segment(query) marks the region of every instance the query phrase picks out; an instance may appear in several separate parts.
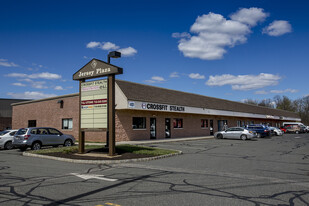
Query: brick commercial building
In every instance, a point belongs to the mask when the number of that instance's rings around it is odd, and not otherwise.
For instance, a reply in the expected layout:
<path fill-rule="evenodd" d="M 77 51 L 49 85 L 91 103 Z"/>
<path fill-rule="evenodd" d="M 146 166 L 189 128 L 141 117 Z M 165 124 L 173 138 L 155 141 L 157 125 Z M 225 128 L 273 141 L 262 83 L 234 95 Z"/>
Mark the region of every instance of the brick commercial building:
<path fill-rule="evenodd" d="M 183 137 L 205 136 L 210 135 L 221 129 L 226 122 L 229 127 L 236 126 L 243 126 L 249 124 L 268 124 L 274 126 L 280 126 L 285 121 L 300 121 L 298 114 L 291 112 L 263 107 L 236 102 L 184 92 L 129 82 L 116 79 L 116 141 L 155 139 Z M 12 128 L 18 128 L 36 126 L 41 126 L 54 127 L 67 134 L 73 134 L 78 140 L 79 110 L 79 94 L 71 94 L 69 95 L 12 104 L 13 108 L 13 115 Z M 105 141 L 106 132 L 86 131 L 86 141 Z"/>

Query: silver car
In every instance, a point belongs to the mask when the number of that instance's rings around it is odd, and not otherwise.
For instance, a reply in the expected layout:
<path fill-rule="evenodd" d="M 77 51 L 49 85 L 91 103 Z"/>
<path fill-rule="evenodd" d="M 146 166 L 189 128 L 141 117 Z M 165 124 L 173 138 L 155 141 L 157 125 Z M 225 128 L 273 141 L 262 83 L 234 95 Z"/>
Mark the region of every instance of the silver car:
<path fill-rule="evenodd" d="M 241 127 L 231 127 L 224 131 L 220 131 L 215 133 L 214 136 L 215 138 L 220 139 L 226 138 L 235 139 L 239 139 L 244 140 L 256 138 L 256 132 L 245 129 Z"/>
<path fill-rule="evenodd" d="M 4 130 L 6 131 L 1 131 L 0 134 L 0 148 L 7 149 L 8 149 L 8 150 L 13 148 L 13 147 L 12 143 L 13 139 L 14 136 L 17 131 L 18 130 Z"/>
<path fill-rule="evenodd" d="M 75 141 L 75 138 L 71 135 L 67 135 L 62 133 L 56 129 L 55 128 L 43 127 L 33 127 L 31 128 L 22 128 L 18 130 L 13 139 L 13 145 L 23 151 L 27 149 L 29 147 L 33 150 L 37 150 L 41 149 L 42 146 L 56 146 L 61 145 L 66 146 L 70 146 L 74 145 Z"/>
<path fill-rule="evenodd" d="M 271 132 L 277 136 L 282 136 L 283 135 L 283 131 L 278 128 L 274 127 L 270 127 Z"/>

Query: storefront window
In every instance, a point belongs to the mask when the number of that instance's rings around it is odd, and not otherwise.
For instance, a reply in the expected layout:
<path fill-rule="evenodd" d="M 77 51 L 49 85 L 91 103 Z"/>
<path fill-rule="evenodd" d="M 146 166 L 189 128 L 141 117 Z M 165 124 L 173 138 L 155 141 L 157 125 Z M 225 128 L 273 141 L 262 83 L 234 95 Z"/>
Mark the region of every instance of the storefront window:
<path fill-rule="evenodd" d="M 73 128 L 73 123 L 72 119 L 62 119 L 62 129 L 68 129 L 69 130 Z"/>
<path fill-rule="evenodd" d="M 144 117 L 133 117 L 133 121 L 132 126 L 133 129 L 146 129 L 146 118 Z"/>
<path fill-rule="evenodd" d="M 174 119 L 173 122 L 174 128 L 183 128 L 183 119 Z"/>
<path fill-rule="evenodd" d="M 208 120 L 206 119 L 201 119 L 201 128 L 208 128 Z"/>

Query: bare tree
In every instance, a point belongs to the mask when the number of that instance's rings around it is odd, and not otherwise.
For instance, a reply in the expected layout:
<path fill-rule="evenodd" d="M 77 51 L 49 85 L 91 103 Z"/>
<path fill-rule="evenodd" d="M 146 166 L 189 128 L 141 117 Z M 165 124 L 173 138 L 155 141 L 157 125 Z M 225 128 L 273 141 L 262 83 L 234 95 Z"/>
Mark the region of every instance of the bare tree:
<path fill-rule="evenodd" d="M 276 105 L 276 109 L 280 109 L 289 111 L 296 112 L 296 109 L 294 103 L 293 105 L 293 101 L 286 96 L 280 97 L 282 96 L 277 95 L 274 97 L 274 101 Z"/>

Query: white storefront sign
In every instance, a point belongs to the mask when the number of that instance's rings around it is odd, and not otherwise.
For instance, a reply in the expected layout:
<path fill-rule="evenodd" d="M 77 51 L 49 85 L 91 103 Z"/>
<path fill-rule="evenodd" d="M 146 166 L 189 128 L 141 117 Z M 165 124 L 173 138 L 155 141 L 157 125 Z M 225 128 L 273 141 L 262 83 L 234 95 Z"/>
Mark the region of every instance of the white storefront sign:
<path fill-rule="evenodd" d="M 81 83 L 81 128 L 84 129 L 98 129 L 107 128 L 107 80 L 105 79 L 106 80 L 101 80 Z"/>

